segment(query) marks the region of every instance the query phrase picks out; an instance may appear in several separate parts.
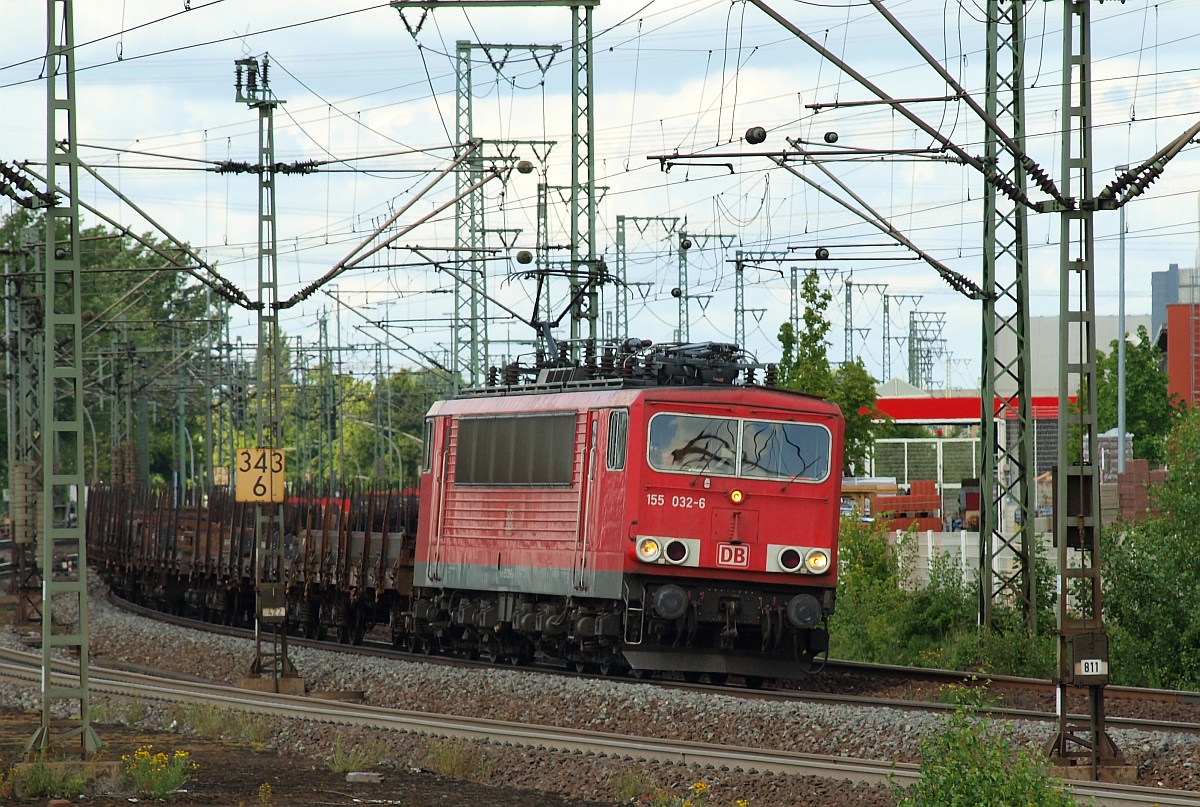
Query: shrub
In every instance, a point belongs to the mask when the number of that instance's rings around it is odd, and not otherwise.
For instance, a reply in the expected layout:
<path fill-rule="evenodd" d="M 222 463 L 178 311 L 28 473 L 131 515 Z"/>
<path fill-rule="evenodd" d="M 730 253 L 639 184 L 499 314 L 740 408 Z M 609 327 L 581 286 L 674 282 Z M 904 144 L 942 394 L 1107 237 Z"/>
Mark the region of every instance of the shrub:
<path fill-rule="evenodd" d="M 172 755 L 160 752 L 154 754 L 152 745 L 147 745 L 140 748 L 132 755 L 122 756 L 123 775 L 130 786 L 139 796 L 158 799 L 168 798 L 185 783 L 189 780 L 197 765 L 190 760 L 189 754 L 185 751 L 178 750 Z"/>
<path fill-rule="evenodd" d="M 957 805 L 987 805 L 991 807 L 1075 807 L 1076 803 L 1068 787 L 1058 788 L 1040 757 L 1024 748 L 1017 748 L 1001 733 L 1003 728 L 978 716 L 978 709 L 983 703 L 983 690 L 972 687 L 957 687 L 952 690 L 955 702 L 955 710 L 941 722 L 938 729 L 921 739 L 921 780 L 906 790 L 895 787 L 898 807 L 953 807 Z"/>

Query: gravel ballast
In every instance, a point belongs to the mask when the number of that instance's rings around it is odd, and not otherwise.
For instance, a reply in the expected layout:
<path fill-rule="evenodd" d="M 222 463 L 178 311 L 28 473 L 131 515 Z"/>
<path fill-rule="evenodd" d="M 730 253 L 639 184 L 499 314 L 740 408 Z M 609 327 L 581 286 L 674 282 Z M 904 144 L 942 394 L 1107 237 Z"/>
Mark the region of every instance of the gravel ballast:
<path fill-rule="evenodd" d="M 531 670 L 462 668 L 292 647 L 290 657 L 311 690 L 358 690 L 371 705 L 645 736 L 901 762 L 918 762 L 921 735 L 937 726 L 938 716 L 885 708 L 775 701 L 680 690 L 626 680 L 584 679 Z M 887 788 L 859 786 L 851 799 L 847 783 L 821 779 L 684 768 L 492 745 L 483 750 L 491 763 L 491 783 L 538 789 L 596 801 L 612 800 L 611 779 L 627 769 L 644 770 L 661 785 L 679 788 L 701 779 L 720 790 L 722 803 L 745 797 L 755 805 L 895 804 Z M 91 598 L 91 655 L 96 666 L 119 662 L 174 671 L 232 683 L 245 674 L 253 655 L 252 641 L 169 626 L 121 610 L 106 601 L 98 587 Z M 1200 736 L 1119 730 L 1110 732 L 1130 763 L 1138 766 L 1141 785 L 1200 790 Z M 282 750 L 317 755 L 332 747 L 337 727 L 299 721 L 280 721 L 267 743 Z M 1016 743 L 1042 745 L 1053 731 L 1049 723 L 1009 721 L 1006 730 Z M 0 683 L 0 704 L 36 709 L 39 696 L 34 688 Z M 423 738 L 385 733 L 394 758 L 408 765 L 418 755 Z M 0 635 L 3 644 L 20 646 L 19 637 L 10 628 Z"/>

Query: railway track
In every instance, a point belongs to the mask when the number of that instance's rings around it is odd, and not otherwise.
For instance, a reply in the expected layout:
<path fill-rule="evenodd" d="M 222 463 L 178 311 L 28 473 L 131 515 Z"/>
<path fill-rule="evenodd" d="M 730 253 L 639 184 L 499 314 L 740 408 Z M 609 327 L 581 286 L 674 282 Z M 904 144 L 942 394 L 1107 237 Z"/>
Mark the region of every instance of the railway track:
<path fill-rule="evenodd" d="M 654 678 L 643 681 L 661 686 L 738 697 L 897 709 L 938 713 L 952 711 L 954 705 L 940 702 L 827 693 L 790 689 L 750 689 Z M 389 645 L 368 643 L 356 646 L 288 636 L 289 645 L 407 661 L 464 667 L 491 668 L 493 664 L 448 656 L 413 654 L 395 650 Z M 826 672 L 902 678 L 908 680 L 962 684 L 968 673 L 838 661 L 830 661 Z M 175 625 L 240 638 L 253 639 L 253 630 L 214 624 L 188 618 L 171 615 L 132 603 L 109 594 L 110 602 L 133 613 Z M 1125 717 L 1107 717 L 1110 728 L 1200 734 L 1200 723 Z M 1200 693 L 1113 687 L 1119 691 L 1117 697 L 1143 701 L 1153 700 L 1171 703 L 1200 703 Z M 992 706 L 980 710 L 994 718 L 1050 722 L 1058 720 L 1056 713 L 999 706 Z M 1053 694 L 1055 687 L 1051 681 L 1007 676 L 983 676 L 982 678 L 1001 686 Z M 540 672 L 585 678 L 604 678 L 551 667 L 532 667 Z"/>
<path fill-rule="evenodd" d="M 90 672 L 90 688 L 95 692 L 144 699 L 203 704 L 281 718 L 307 720 L 358 727 L 416 733 L 496 744 L 510 744 L 548 750 L 633 758 L 646 761 L 740 769 L 746 772 L 817 776 L 870 784 L 893 782 L 905 786 L 919 779 L 917 766 L 785 751 L 660 739 L 392 709 L 236 689 L 232 687 L 93 666 Z M 1200 798 L 1193 792 L 1085 782 L 1073 783 L 1076 797 L 1083 803 L 1094 802 L 1107 807 L 1173 807 L 1200 804 Z M 40 681 L 40 655 L 0 648 L 0 676 L 31 682 Z M 55 671 L 52 676 L 67 683 L 72 679 L 67 673 Z"/>

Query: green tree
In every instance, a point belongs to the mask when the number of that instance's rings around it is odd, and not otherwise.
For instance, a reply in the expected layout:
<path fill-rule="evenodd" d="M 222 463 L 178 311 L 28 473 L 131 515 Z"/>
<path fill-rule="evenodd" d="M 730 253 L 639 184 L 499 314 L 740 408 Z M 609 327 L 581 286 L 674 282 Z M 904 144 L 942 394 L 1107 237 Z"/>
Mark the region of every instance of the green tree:
<path fill-rule="evenodd" d="M 874 440 L 875 420 L 880 416 L 876 409 L 875 379 L 868 373 L 860 358 L 832 369 L 827 354 L 827 336 L 831 325 L 825 313 L 832 299 L 828 291 L 821 289 L 817 272 L 811 269 L 805 276 L 800 289 L 804 310 L 802 317 L 804 332 L 797 335 L 789 321 L 782 325 L 779 334 L 781 357 L 779 364 L 780 387 L 826 398 L 839 405 L 846 422 L 843 471 L 849 474 L 862 473 L 865 469 L 866 456 Z"/>
<path fill-rule="evenodd" d="M 1164 442 L 1164 456 L 1169 472 L 1166 482 L 1152 489 L 1151 494 L 1157 513 L 1146 522 L 1101 531 L 1105 564 L 1103 609 L 1111 639 L 1110 650 L 1114 683 L 1190 690 L 1200 688 L 1200 469 L 1200 413 L 1190 411 L 1180 416 Z"/>
<path fill-rule="evenodd" d="M 135 402 L 142 405 L 149 420 L 149 464 L 152 480 L 170 480 L 179 447 L 176 415 L 180 392 L 184 392 L 184 423 L 192 445 L 185 445 L 184 456 L 202 457 L 205 414 L 211 400 L 207 387 L 199 395 L 187 372 L 198 368 L 173 359 L 181 353 L 198 356 L 199 343 L 211 322 L 214 328 L 222 315 L 208 299 L 204 288 L 184 272 L 166 267 L 183 258 L 179 249 L 144 234 L 140 239 L 99 225 L 82 228 L 80 235 L 80 258 L 83 275 L 81 294 L 85 352 L 84 357 L 85 464 L 88 478 L 110 479 L 112 411 L 117 376 L 130 380 Z M 19 208 L 0 221 L 0 254 L 10 270 L 33 273 L 39 266 L 45 238 L 43 217 Z M 3 463 L 4 482 L 7 486 L 7 463 Z M 7 441 L 7 419 L 2 428 Z"/>
<path fill-rule="evenodd" d="M 1133 457 L 1149 459 L 1154 467 L 1164 460 L 1163 441 L 1171 427 L 1173 418 L 1183 405 L 1179 396 L 1168 394 L 1168 378 L 1162 367 L 1164 356 L 1161 350 L 1152 343 L 1144 326 L 1138 326 L 1137 341 L 1126 344 L 1126 428 L 1133 436 Z M 1097 411 L 1100 431 L 1105 431 L 1117 427 L 1118 371 L 1118 344 L 1115 339 L 1110 344 L 1109 354 L 1098 353 L 1097 372 Z"/>

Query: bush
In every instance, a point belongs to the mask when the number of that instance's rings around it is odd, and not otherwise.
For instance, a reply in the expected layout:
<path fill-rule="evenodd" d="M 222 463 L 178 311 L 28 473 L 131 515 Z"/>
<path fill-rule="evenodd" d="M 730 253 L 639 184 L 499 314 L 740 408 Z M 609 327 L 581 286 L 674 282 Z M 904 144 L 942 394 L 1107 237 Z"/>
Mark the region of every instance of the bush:
<path fill-rule="evenodd" d="M 130 786 L 139 796 L 157 799 L 168 798 L 190 779 L 197 765 L 191 761 L 187 752 L 178 750 L 172 755 L 160 752 L 155 754 L 151 745 L 140 747 L 132 756 L 123 756 L 123 775 Z"/>
<path fill-rule="evenodd" d="M 855 516 L 842 520 L 840 533 L 837 611 L 830 624 L 832 651 L 837 657 L 868 662 L 937 667 L 1005 674 L 1047 677 L 1054 673 L 1054 577 L 1048 560 L 1038 558 L 1036 570 L 1039 635 L 1030 638 L 1021 613 L 999 604 L 993 608 L 993 630 L 981 631 L 977 624 L 978 578 L 965 582 L 958 562 L 947 553 L 939 553 L 930 558 L 927 583 L 919 584 L 913 579 L 918 537 L 911 532 L 892 544 L 882 523 L 863 523 Z"/>
<path fill-rule="evenodd" d="M 1037 753 L 1024 748 L 1015 748 L 1002 733 L 1002 728 L 978 716 L 977 711 L 983 702 L 982 690 L 972 687 L 955 687 L 952 691 L 955 702 L 955 710 L 942 721 L 938 730 L 923 738 L 921 744 L 921 779 L 907 790 L 895 787 L 898 807 L 956 807 L 970 805 L 987 805 L 991 807 L 1075 807 L 1076 802 L 1067 786 L 1055 787 L 1056 782 Z"/>

